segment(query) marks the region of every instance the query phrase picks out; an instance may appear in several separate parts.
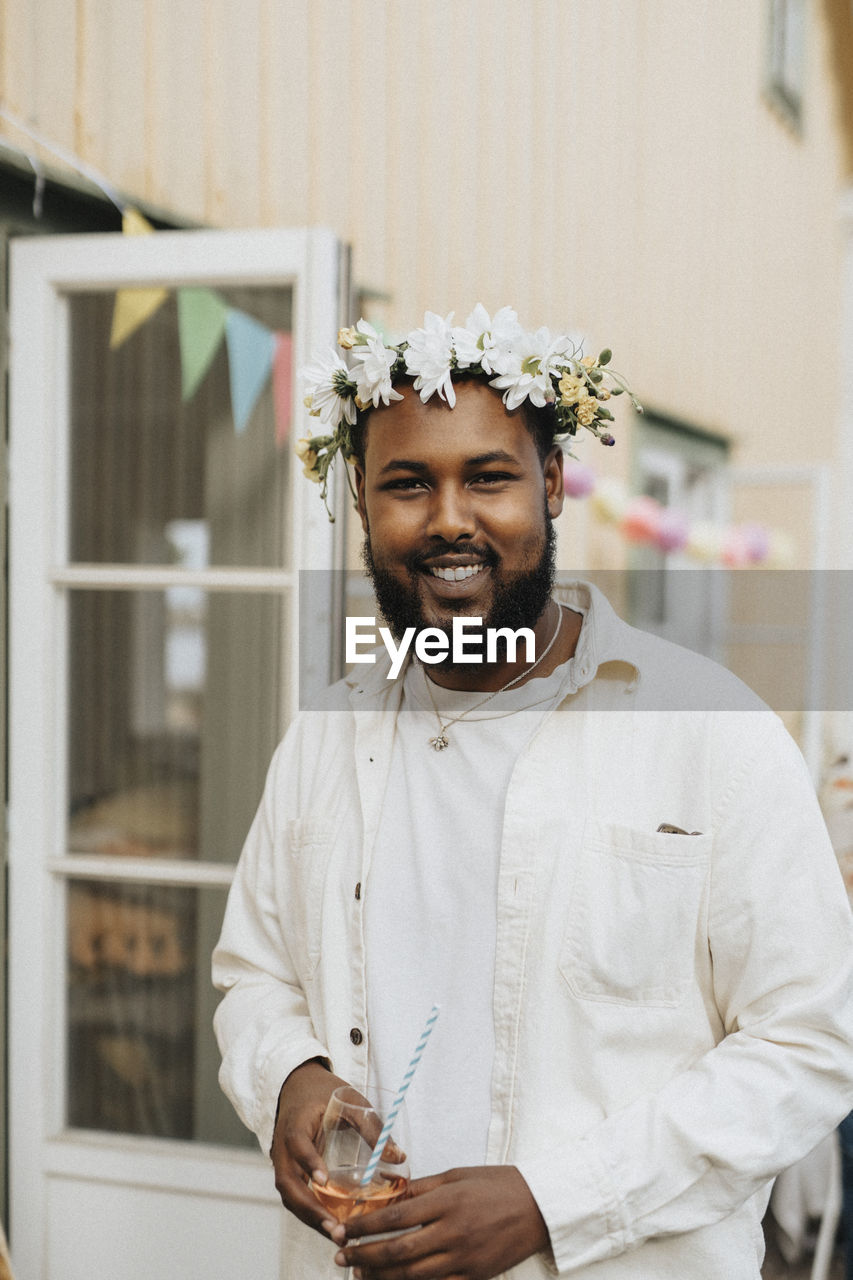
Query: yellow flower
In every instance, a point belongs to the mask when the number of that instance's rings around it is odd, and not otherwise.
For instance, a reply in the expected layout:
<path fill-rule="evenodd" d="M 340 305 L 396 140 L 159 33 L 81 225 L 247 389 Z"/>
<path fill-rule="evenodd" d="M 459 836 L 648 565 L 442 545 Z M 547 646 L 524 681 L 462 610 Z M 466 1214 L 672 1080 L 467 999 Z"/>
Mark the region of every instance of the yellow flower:
<path fill-rule="evenodd" d="M 559 380 L 560 403 L 564 405 L 571 405 L 577 402 L 581 397 L 582 392 L 585 394 L 583 381 L 574 375 L 568 373 L 564 373 Z"/>
<path fill-rule="evenodd" d="M 597 403 L 595 399 L 587 395 L 579 401 L 575 410 L 578 421 L 582 426 L 589 426 L 595 418 L 596 408 Z"/>
<path fill-rule="evenodd" d="M 581 359 L 580 363 L 587 369 L 593 368 L 597 363 L 595 358 L 591 356 L 586 356 Z"/>
<path fill-rule="evenodd" d="M 341 327 L 338 332 L 338 344 L 342 349 L 351 350 L 357 342 L 357 332 L 355 328 L 351 327 Z"/>
<path fill-rule="evenodd" d="M 596 392 L 597 398 L 601 401 L 608 401 L 611 397 L 611 391 L 605 387 L 599 387 Z"/>
<path fill-rule="evenodd" d="M 357 394 L 354 398 L 356 407 L 358 410 L 362 411 L 370 407 L 372 403 L 370 400 L 364 401 Z"/>
<path fill-rule="evenodd" d="M 298 458 L 304 465 L 304 473 L 311 477 L 317 460 L 317 453 L 311 446 L 310 438 L 302 437 L 296 443 L 294 448 Z"/>
<path fill-rule="evenodd" d="M 315 483 L 319 484 L 321 479 L 319 472 L 314 467 L 312 463 L 311 465 L 307 464 L 303 468 L 303 475 Z"/>

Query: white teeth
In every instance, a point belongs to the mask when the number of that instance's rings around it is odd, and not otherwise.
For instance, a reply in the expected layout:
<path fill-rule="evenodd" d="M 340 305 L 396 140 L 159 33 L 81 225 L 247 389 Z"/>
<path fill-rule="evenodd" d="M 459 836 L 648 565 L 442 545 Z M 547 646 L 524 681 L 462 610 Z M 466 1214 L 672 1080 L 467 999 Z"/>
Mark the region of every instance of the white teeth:
<path fill-rule="evenodd" d="M 460 581 L 475 575 L 480 572 L 483 566 L 480 563 L 466 566 L 461 566 L 454 568 L 431 568 L 432 575 L 447 581 Z"/>

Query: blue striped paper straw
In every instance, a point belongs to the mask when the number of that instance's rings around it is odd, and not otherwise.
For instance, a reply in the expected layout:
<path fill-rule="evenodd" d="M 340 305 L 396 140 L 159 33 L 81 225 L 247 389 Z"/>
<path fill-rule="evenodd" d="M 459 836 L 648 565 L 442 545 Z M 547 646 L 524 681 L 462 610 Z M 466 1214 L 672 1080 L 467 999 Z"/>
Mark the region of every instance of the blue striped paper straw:
<path fill-rule="evenodd" d="M 426 1023 L 395 1099 L 389 1112 L 360 1184 L 363 1187 L 368 1185 L 378 1164 L 398 1113 L 412 1080 L 438 1016 L 440 1006 L 434 1005 L 427 1019 Z"/>

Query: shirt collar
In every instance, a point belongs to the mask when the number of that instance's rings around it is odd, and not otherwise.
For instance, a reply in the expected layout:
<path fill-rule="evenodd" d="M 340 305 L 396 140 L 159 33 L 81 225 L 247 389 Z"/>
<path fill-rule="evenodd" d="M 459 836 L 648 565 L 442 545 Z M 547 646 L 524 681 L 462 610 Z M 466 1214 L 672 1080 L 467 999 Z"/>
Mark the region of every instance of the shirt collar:
<path fill-rule="evenodd" d="M 632 689 L 640 679 L 642 649 L 639 632 L 619 618 L 605 596 L 591 583 L 578 580 L 558 584 L 554 593 L 556 599 L 583 614 L 584 619 L 573 660 L 568 665 L 567 681 L 571 686 L 565 692 L 573 692 L 591 682 L 603 665 L 624 663 L 632 670 L 627 682 Z M 363 706 L 372 697 L 388 696 L 391 703 L 399 699 L 408 660 L 396 680 L 387 680 L 390 658 L 384 646 L 375 652 L 376 662 L 366 667 L 361 666 L 345 676 L 354 706 Z"/>
<path fill-rule="evenodd" d="M 630 679 L 632 687 L 639 681 L 642 661 L 642 647 L 639 633 L 617 615 L 607 598 L 593 584 L 580 580 L 557 584 L 554 594 L 556 599 L 583 614 L 584 620 L 571 666 L 574 688 L 580 688 L 592 681 L 601 667 L 611 663 L 624 663 L 633 670 Z"/>

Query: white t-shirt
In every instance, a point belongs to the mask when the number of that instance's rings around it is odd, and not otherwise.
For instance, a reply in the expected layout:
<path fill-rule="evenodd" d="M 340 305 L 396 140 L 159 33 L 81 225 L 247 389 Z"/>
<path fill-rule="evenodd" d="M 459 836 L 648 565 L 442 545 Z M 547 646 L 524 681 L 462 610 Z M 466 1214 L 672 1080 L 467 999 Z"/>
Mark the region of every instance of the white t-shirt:
<path fill-rule="evenodd" d="M 370 1029 L 369 1084 L 395 1091 L 400 1085 L 433 1003 L 441 1005 L 439 1017 L 407 1095 L 412 1176 L 424 1176 L 454 1167 L 484 1163 L 488 1134 L 494 1037 L 493 1004 L 498 868 L 507 788 L 516 759 L 556 699 L 565 676 L 564 665 L 545 678 L 535 677 L 484 702 L 486 694 L 451 691 L 431 682 L 432 696 L 444 723 L 468 708 L 477 708 L 446 730 L 450 746 L 440 753 L 428 746 L 439 727 L 426 684 L 425 668 L 412 661 L 406 673 L 385 801 L 364 898 L 368 1016 Z"/>

